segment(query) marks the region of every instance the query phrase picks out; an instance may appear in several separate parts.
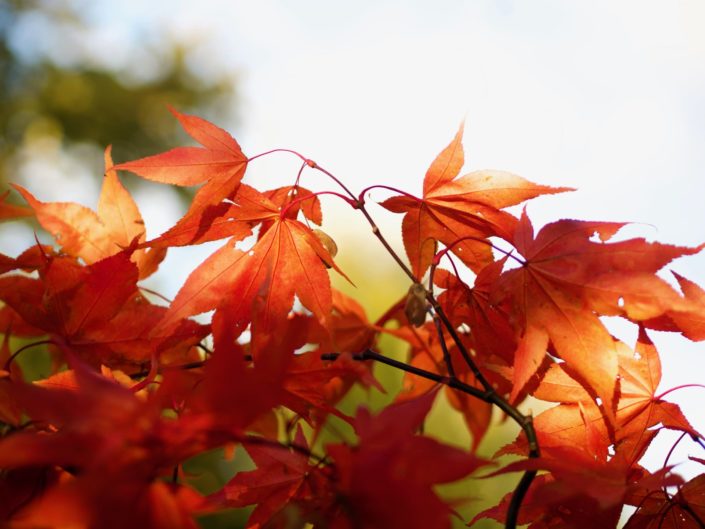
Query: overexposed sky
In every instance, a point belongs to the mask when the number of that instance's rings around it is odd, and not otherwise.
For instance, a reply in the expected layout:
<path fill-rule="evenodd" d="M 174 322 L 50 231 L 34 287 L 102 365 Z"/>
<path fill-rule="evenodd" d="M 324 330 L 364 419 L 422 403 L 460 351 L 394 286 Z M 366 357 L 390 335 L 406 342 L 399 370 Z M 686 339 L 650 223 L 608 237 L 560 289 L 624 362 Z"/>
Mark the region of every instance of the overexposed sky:
<path fill-rule="evenodd" d="M 426 167 L 454 134 L 461 120 L 466 119 L 465 145 L 468 169 L 507 169 L 538 183 L 578 187 L 575 193 L 537 199 L 527 206 L 536 226 L 560 218 L 633 221 L 629 235 L 691 246 L 705 241 L 705 21 L 705 3 L 699 0 L 628 1 L 496 0 L 422 2 L 395 0 L 336 2 L 317 0 L 198 0 L 93 2 L 89 16 L 97 26 L 81 43 L 84 53 L 129 71 L 143 41 L 167 33 L 193 44 L 189 64 L 205 75 L 223 67 L 240 78 L 236 123 L 218 122 L 233 133 L 249 156 L 276 147 L 294 148 L 334 172 L 355 191 L 374 183 L 385 183 L 419 194 Z M 664 357 L 664 388 L 688 381 L 698 382 L 705 370 L 705 345 L 657 337 Z M 299 164 L 295 160 L 280 156 L 253 164 L 251 178 L 264 188 L 293 181 Z M 153 195 L 140 197 L 143 208 L 152 213 L 146 223 L 156 234 L 174 223 L 179 212 L 163 211 Z M 678 262 L 674 268 L 701 284 L 705 283 L 705 255 Z M 705 418 L 693 389 L 671 395 L 695 415 L 695 426 L 705 430 Z M 311 174 L 303 182 L 313 188 L 331 188 L 320 176 Z M 135 79 L 149 74 L 153 65 L 129 73 Z M 350 221 L 346 218 L 333 232 L 345 233 Z M 384 226 L 388 213 L 374 210 Z M 338 208 L 327 207 L 326 214 L 335 218 Z M 84 200 L 94 207 L 96 196 Z M 379 191 L 372 198 L 387 197 Z"/>
<path fill-rule="evenodd" d="M 424 171 L 437 152 L 449 141 L 461 120 L 465 118 L 468 167 L 509 169 L 537 182 L 579 187 L 579 193 L 544 200 L 529 207 L 535 217 L 545 220 L 565 216 L 608 218 L 654 224 L 659 230 L 651 234 L 665 240 L 693 244 L 705 238 L 705 211 L 697 202 L 705 193 L 705 40 L 705 5 L 701 2 L 612 2 L 512 1 L 438 2 L 375 1 L 343 5 L 324 1 L 266 1 L 153 2 L 147 15 L 137 1 L 121 3 L 124 18 L 133 22 L 135 35 L 148 33 L 150 24 L 168 25 L 174 33 L 198 43 L 191 62 L 206 71 L 214 64 L 231 66 L 240 76 L 239 126 L 231 130 L 249 154 L 277 146 L 293 147 L 325 165 L 358 189 L 372 183 L 388 183 L 419 193 Z"/>

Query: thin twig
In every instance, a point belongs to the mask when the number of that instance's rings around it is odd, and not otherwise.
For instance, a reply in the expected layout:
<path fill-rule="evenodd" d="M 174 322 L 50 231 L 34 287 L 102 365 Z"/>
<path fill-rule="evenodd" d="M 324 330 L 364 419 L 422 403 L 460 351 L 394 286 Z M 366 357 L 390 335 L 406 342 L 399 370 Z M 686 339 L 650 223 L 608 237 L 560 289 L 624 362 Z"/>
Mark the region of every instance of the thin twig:
<path fill-rule="evenodd" d="M 453 250 L 454 247 L 465 241 L 470 240 L 484 244 L 508 257 L 510 257 L 522 266 L 526 265 L 526 262 L 514 255 L 512 251 L 507 251 L 497 246 L 486 238 L 471 236 L 465 236 L 454 241 L 443 249 L 435 254 L 434 258 L 434 262 L 439 262 L 441 258 Z"/>
<path fill-rule="evenodd" d="M 41 341 L 34 342 L 25 345 L 21 347 L 11 355 L 5 363 L 3 369 L 9 372 L 12 364 L 16 357 L 24 351 L 35 346 L 52 344 L 56 345 L 55 340 L 43 340 Z"/>
<path fill-rule="evenodd" d="M 668 452 L 663 464 L 662 463 L 662 468 L 665 468 L 667 466 L 670 459 L 677 446 L 686 435 L 686 432 L 683 432 L 672 446 Z M 666 497 L 670 497 L 665 484 L 666 477 L 665 473 L 663 479 L 664 484 L 662 485 L 662 489 Z"/>
<path fill-rule="evenodd" d="M 189 363 L 178 365 L 173 365 L 159 366 L 156 373 L 160 374 L 166 371 L 177 370 L 187 370 L 200 368 L 204 366 L 206 362 L 204 361 L 197 361 Z M 130 374 L 130 378 L 135 379 L 141 378 L 149 375 L 151 367 L 150 369 L 144 369 L 141 371 Z"/>
<path fill-rule="evenodd" d="M 342 181 L 330 172 L 324 168 L 318 165 L 315 161 L 309 159 L 305 159 L 308 166 L 319 171 L 327 176 L 331 179 L 342 189 L 348 194 L 355 203 L 359 203 L 358 199 Z"/>
<path fill-rule="evenodd" d="M 205 366 L 207 361 L 205 359 L 184 364 L 160 366 L 157 371 L 158 375 L 166 371 L 181 370 L 186 370 L 197 369 Z M 149 369 L 142 369 L 144 370 L 130 374 L 129 376 L 134 379 L 141 378 L 149 375 L 150 371 Z M 243 357 L 245 361 L 250 362 L 254 359 L 251 354 L 246 354 Z M 209 351 L 206 347 L 207 352 Z"/>

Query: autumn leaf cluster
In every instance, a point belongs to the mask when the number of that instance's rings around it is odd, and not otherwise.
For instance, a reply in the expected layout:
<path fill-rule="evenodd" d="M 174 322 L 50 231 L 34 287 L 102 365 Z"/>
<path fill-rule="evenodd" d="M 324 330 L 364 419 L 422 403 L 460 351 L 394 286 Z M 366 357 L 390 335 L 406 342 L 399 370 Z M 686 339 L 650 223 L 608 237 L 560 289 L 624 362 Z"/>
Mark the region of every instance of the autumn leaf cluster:
<path fill-rule="evenodd" d="M 616 527 L 624 505 L 634 506 L 627 528 L 705 527 L 705 473 L 685 483 L 670 464 L 651 472 L 638 463 L 661 429 L 677 430 L 698 450 L 704 439 L 659 387 L 662 360 L 649 335 L 655 331 L 679 333 L 689 340 L 705 341 L 705 290 L 676 272 L 667 280 L 666 268 L 673 260 L 702 250 L 618 236 L 622 223 L 561 219 L 535 230 L 526 209 L 513 208 L 537 197 L 570 191 L 536 184 L 508 172 L 482 170 L 460 175 L 465 162 L 461 129 L 427 169 L 421 197 L 379 184 L 393 195 L 379 204 L 391 214 L 400 214 L 406 259 L 396 254 L 369 212 L 369 188 L 353 193 L 341 180 L 309 158 L 283 148 L 247 157 L 231 134 L 199 117 L 172 112 L 197 144 L 115 165 L 107 148 L 103 184 L 96 210 L 71 202 L 44 202 L 29 190 L 14 185 L 27 206 L 0 201 L 0 219 L 31 218 L 55 239 L 54 246 L 28 240 L 28 249 L 16 257 L 0 255 L 0 434 L 0 519 L 10 528 L 193 528 L 202 515 L 253 505 L 246 527 L 387 528 L 450 528 L 457 504 L 482 494 L 481 478 L 471 481 L 465 498 L 442 499 L 435 486 L 471 476 L 522 472 L 517 487 L 496 505 L 464 524 L 491 517 L 510 527 L 527 523 L 533 529 Z M 369 321 L 360 303 L 331 287 L 330 273 L 349 279 L 335 262 L 337 244 L 323 229 L 321 197 L 356 211 L 407 277 L 409 287 L 378 321 Z M 137 205 L 117 173 L 124 170 L 165 185 L 198 186 L 186 213 L 172 228 L 150 240 Z M 170 248 L 219 240 L 224 244 L 194 269 L 172 300 L 161 299 L 141 283 L 158 269 Z M 196 488 L 182 466 L 192 458 L 218 447 L 227 458 L 235 446 L 244 448 L 255 469 L 237 472 L 221 489 L 207 494 Z M 376 362 L 404 371 L 402 390 L 376 415 L 363 406 L 351 417 L 339 405 L 354 385 L 384 390 L 373 374 Z M 425 431 L 424 421 L 441 390 L 464 421 L 473 441 L 463 449 L 444 444 Z M 274 152 L 286 152 L 301 164 L 290 185 L 268 190 L 266 182 L 247 177 L 249 165 Z M 495 416 L 514 421 L 520 431 L 517 439 L 486 459 L 476 453 Z M 43 346 L 52 357 L 52 375 L 33 381 L 21 368 Z M 613 337 L 603 322 L 603 316 L 619 317 L 637 327 L 638 339 L 632 346 Z M 332 417 L 351 425 L 356 438 L 321 442 Z M 405 363 L 386 355 L 380 338 L 386 334 L 407 345 Z M 331 188 L 313 191 L 300 184 L 310 170 L 328 176 Z M 521 405 L 529 397 L 554 404 L 535 417 L 523 414 Z"/>

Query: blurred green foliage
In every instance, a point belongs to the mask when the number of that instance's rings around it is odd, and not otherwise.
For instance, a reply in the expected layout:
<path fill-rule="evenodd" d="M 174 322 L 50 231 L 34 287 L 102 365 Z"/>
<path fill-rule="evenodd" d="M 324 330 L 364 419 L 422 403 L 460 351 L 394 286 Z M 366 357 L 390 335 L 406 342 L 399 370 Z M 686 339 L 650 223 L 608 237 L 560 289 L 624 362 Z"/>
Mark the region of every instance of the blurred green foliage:
<path fill-rule="evenodd" d="M 165 109 L 167 103 L 187 112 L 197 111 L 202 115 L 222 112 L 231 106 L 235 91 L 233 78 L 225 73 L 220 78 L 203 78 L 188 67 L 189 44 L 168 39 L 138 43 L 141 52 L 126 71 L 87 58 L 91 44 L 88 34 L 92 22 L 87 15 L 97 4 L 83 0 L 3 0 L 0 4 L 0 186 L 15 180 L 23 147 L 38 139 L 49 138 L 59 142 L 62 149 L 78 144 L 91 144 L 100 148 L 78 151 L 93 158 L 79 163 L 102 167 L 102 160 L 97 153 L 111 143 L 115 159 L 122 161 L 165 150 L 183 141 L 178 123 Z M 109 55 L 114 50 L 103 49 L 102 56 Z M 142 75 L 134 76 L 134 71 L 143 71 Z M 70 59 L 61 61 L 62 54 Z M 42 46 L 38 41 L 50 42 Z M 145 57 L 152 59 L 144 64 Z"/>

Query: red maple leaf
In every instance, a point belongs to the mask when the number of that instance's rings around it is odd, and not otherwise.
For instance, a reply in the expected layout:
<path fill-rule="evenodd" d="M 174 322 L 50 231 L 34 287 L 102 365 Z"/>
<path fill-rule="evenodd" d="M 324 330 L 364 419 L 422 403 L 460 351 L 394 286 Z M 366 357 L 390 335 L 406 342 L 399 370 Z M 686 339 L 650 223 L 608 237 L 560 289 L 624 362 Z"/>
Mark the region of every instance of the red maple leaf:
<path fill-rule="evenodd" d="M 135 370 L 159 356 L 164 363 L 193 360 L 191 348 L 207 334 L 208 327 L 189 321 L 180 321 L 163 333 L 155 327 L 168 309 L 150 303 L 137 289 L 138 270 L 130 258 L 131 250 L 126 250 L 84 267 L 71 258 L 59 256 L 43 256 L 37 279 L 19 275 L 0 276 L 0 298 L 31 326 L 49 335 L 52 341 L 62 348 L 80 356 L 93 365 L 103 364 Z"/>
<path fill-rule="evenodd" d="M 670 495 L 666 490 L 648 491 L 641 491 L 630 496 L 628 503 L 638 508 L 625 524 L 624 529 L 701 529 L 705 523 L 705 474 L 700 474 L 678 488 L 677 494 Z"/>
<path fill-rule="evenodd" d="M 356 447 L 341 444 L 327 446 L 327 451 L 333 459 L 338 473 L 338 493 L 342 495 L 343 517 L 349 520 L 352 526 L 398 529 L 434 528 L 450 528 L 451 507 L 437 496 L 432 487 L 437 484 L 455 481 L 469 474 L 485 462 L 457 448 L 445 445 L 433 439 L 415 434 L 428 413 L 437 393 L 433 391 L 422 397 L 391 405 L 374 418 L 366 409 L 359 410 L 353 425 L 360 440 Z"/>
<path fill-rule="evenodd" d="M 61 381 L 41 386 L 12 382 L 11 390 L 25 413 L 33 420 L 31 427 L 15 432 L 0 439 L 0 466 L 4 469 L 44 468 L 61 468 L 60 479 L 45 491 L 11 514 L 20 526 L 44 527 L 49 526 L 95 527 L 100 524 L 106 527 L 138 526 L 163 529 L 170 527 L 195 528 L 190 511 L 199 509 L 195 491 L 187 493 L 179 486 L 170 487 L 155 480 L 162 475 L 170 475 L 174 465 L 209 446 L 206 440 L 198 432 L 203 426 L 188 420 L 170 421 L 162 417 L 158 399 L 143 400 L 128 389 L 74 361 L 71 375 L 62 375 Z M 3 473 L 0 481 L 13 479 Z"/>
<path fill-rule="evenodd" d="M 330 487 L 331 469 L 320 462 L 313 461 L 306 439 L 299 425 L 294 441 L 290 447 L 258 439 L 243 444 L 256 466 L 256 470 L 244 472 L 240 472 L 217 493 L 211 497 L 212 501 L 231 507 L 241 507 L 251 505 L 257 505 L 249 517 L 246 528 L 272 527 L 285 527 L 287 522 L 293 519 L 303 522 L 313 513 L 325 511 L 336 499 Z"/>

